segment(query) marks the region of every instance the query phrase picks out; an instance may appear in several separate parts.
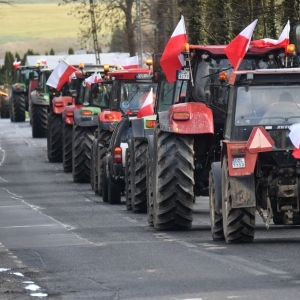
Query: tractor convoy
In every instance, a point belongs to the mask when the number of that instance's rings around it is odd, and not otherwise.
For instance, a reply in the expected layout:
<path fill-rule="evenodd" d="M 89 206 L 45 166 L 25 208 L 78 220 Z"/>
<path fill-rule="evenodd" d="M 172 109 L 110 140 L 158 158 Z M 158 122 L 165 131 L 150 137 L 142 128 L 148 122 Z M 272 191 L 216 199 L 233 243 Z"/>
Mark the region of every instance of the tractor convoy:
<path fill-rule="evenodd" d="M 72 173 L 73 183 L 90 183 L 94 193 L 110 204 L 120 204 L 124 195 L 127 210 L 137 213 L 147 213 L 148 225 L 159 230 L 188 229 L 192 227 L 194 204 L 199 196 L 206 196 L 209 202 L 212 240 L 224 240 L 228 243 L 237 242 L 251 242 L 255 235 L 255 213 L 259 214 L 269 229 L 271 222 L 276 225 L 300 225 L 300 193 L 299 189 L 300 167 L 300 151 L 295 144 L 300 144 L 300 135 L 296 143 L 293 128 L 299 131 L 300 125 L 300 70 L 297 55 L 300 51 L 292 43 L 285 47 L 278 45 L 259 47 L 251 45 L 235 69 L 226 53 L 226 45 L 190 45 L 186 43 L 182 49 L 182 68 L 176 71 L 176 80 L 169 82 L 161 66 L 161 54 L 155 54 L 146 62 L 147 68 L 126 69 L 107 65 L 84 67 L 82 63 L 58 90 L 46 84 L 53 70 L 39 67 L 17 67 L 11 95 L 1 94 L 1 118 L 10 117 L 12 122 L 25 122 L 25 111 L 29 112 L 33 137 L 47 137 L 47 153 L 49 162 L 62 162 L 63 170 Z M 300 27 L 296 26 L 293 33 L 296 38 Z"/>

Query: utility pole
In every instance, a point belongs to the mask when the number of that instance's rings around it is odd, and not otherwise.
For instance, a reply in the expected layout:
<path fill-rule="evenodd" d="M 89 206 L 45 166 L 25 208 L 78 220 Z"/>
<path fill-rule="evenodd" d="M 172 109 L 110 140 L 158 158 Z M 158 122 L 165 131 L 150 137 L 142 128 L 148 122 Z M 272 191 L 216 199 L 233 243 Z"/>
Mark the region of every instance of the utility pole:
<path fill-rule="evenodd" d="M 94 11 L 94 7 L 93 0 L 90 0 L 90 10 L 92 26 L 92 30 L 93 38 L 94 48 L 96 60 L 96 64 L 99 65 L 100 65 L 100 57 L 98 45 L 97 34 L 97 29 L 95 19 Z"/>
<path fill-rule="evenodd" d="M 140 0 L 136 0 L 136 10 L 137 28 L 137 48 L 138 56 L 139 66 L 142 67 L 142 59 L 143 49 L 142 36 L 142 32 L 141 15 L 141 5 Z"/>

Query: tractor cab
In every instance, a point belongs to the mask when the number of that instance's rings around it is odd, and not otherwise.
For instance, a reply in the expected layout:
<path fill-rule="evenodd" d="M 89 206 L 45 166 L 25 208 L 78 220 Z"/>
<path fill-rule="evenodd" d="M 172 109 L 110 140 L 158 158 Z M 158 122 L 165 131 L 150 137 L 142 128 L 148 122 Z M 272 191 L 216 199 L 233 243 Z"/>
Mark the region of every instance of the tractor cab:
<path fill-rule="evenodd" d="M 123 114 L 136 115 L 143 104 L 152 88 L 152 90 L 155 95 L 157 86 L 153 81 L 153 73 L 151 69 L 145 68 L 137 68 L 133 69 L 118 70 L 108 73 L 113 82 L 112 89 L 112 97 L 113 101 L 111 103 L 110 110 L 118 110 Z"/>

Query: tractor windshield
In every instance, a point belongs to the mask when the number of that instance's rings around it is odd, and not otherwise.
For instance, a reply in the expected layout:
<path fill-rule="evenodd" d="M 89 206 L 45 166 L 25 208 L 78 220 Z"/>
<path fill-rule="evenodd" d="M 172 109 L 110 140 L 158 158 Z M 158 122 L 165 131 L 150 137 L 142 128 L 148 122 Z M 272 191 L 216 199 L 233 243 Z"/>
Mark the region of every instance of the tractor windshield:
<path fill-rule="evenodd" d="M 175 103 L 182 102 L 185 100 L 187 85 L 187 81 L 181 81 L 179 80 L 173 83 L 169 83 L 166 79 L 160 83 L 159 93 L 157 101 L 157 110 L 158 112 L 165 111 L 169 110 L 170 106 L 174 104 Z"/>
<path fill-rule="evenodd" d="M 124 114 L 128 111 L 136 112 L 140 109 L 147 97 L 152 87 L 153 91 L 153 97 L 154 97 L 156 93 L 157 85 L 153 83 L 137 83 L 139 82 L 131 83 L 127 83 L 123 82 L 121 86 L 121 100 L 120 107 Z"/>
<path fill-rule="evenodd" d="M 29 84 L 29 80 L 32 78 L 37 78 L 38 76 L 38 74 L 36 70 L 30 69 L 22 69 L 18 71 L 17 78 L 17 82 L 28 84 Z"/>
<path fill-rule="evenodd" d="M 235 125 L 239 126 L 252 125 L 276 125 L 280 124 L 284 125 L 296 123 L 300 123 L 300 86 L 296 85 L 286 86 L 280 86 L 276 85 L 272 86 L 257 86 L 237 87 L 236 102 Z"/>
<path fill-rule="evenodd" d="M 108 108 L 109 104 L 110 93 L 111 91 L 112 85 L 103 83 L 99 84 L 97 83 L 92 86 L 91 96 L 92 98 L 92 105 L 97 107 L 104 108 Z"/>

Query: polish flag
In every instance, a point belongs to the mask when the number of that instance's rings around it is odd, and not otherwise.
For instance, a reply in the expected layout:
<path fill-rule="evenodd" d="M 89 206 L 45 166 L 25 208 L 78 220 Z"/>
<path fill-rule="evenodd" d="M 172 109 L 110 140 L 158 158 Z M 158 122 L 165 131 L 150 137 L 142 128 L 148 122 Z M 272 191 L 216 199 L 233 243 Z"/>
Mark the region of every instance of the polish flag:
<path fill-rule="evenodd" d="M 147 96 L 147 97 L 144 102 L 137 115 L 137 118 L 141 118 L 147 116 L 153 115 L 154 114 L 153 103 L 153 90 L 152 87 L 150 91 Z"/>
<path fill-rule="evenodd" d="M 46 66 L 47 65 L 47 61 L 46 58 L 43 57 L 42 59 L 41 57 L 40 64 Z"/>
<path fill-rule="evenodd" d="M 295 148 L 292 154 L 296 159 L 300 159 L 300 123 L 297 123 L 290 126 L 290 130 L 289 137 L 291 141 Z"/>
<path fill-rule="evenodd" d="M 74 66 L 68 64 L 65 60 L 61 60 L 60 62 L 55 68 L 52 72 L 48 79 L 46 83 L 47 85 L 52 87 L 59 91 L 66 82 L 68 82 L 70 77 L 73 73 L 73 72 L 78 71 Z"/>
<path fill-rule="evenodd" d="M 168 82 L 176 82 L 176 71 L 181 70 L 184 63 L 183 57 L 181 53 L 184 47 L 185 43 L 187 43 L 187 38 L 185 24 L 183 15 L 181 18 L 165 48 L 161 58 L 160 64 L 165 74 L 166 78 Z"/>
<path fill-rule="evenodd" d="M 131 56 L 133 57 L 128 57 L 116 60 L 114 62 L 115 65 L 119 65 L 126 69 L 138 68 L 138 56 Z"/>
<path fill-rule="evenodd" d="M 70 84 L 73 78 L 76 79 L 76 75 L 74 71 L 69 78 L 69 81 L 68 81 Z"/>
<path fill-rule="evenodd" d="M 247 51 L 249 47 L 253 32 L 255 28 L 256 24 L 258 20 L 257 19 L 254 21 L 243 30 L 240 34 L 235 37 L 225 49 L 225 52 L 234 69 L 236 69 L 237 70 Z"/>
<path fill-rule="evenodd" d="M 290 24 L 290 21 L 288 21 L 283 30 L 278 40 L 267 38 L 263 39 L 255 40 L 250 43 L 253 47 L 260 48 L 272 46 L 281 46 L 285 48 L 286 49 L 289 43 Z"/>
<path fill-rule="evenodd" d="M 85 79 L 86 86 L 90 89 L 91 89 L 91 85 L 94 83 L 97 83 L 102 82 L 102 78 L 101 75 L 96 72 L 93 75 Z"/>
<path fill-rule="evenodd" d="M 16 69 L 20 67 L 21 65 L 21 61 L 14 60 L 16 61 L 13 63 L 14 70 L 15 69 Z"/>

